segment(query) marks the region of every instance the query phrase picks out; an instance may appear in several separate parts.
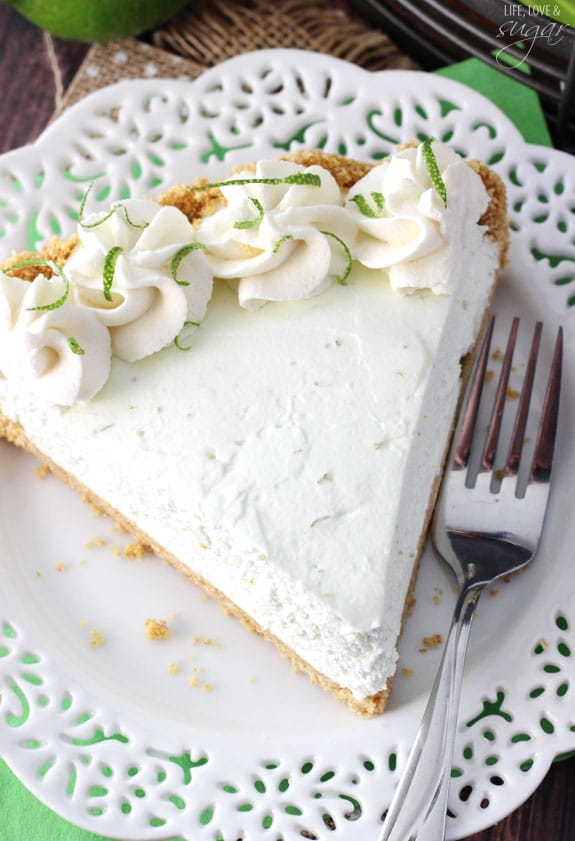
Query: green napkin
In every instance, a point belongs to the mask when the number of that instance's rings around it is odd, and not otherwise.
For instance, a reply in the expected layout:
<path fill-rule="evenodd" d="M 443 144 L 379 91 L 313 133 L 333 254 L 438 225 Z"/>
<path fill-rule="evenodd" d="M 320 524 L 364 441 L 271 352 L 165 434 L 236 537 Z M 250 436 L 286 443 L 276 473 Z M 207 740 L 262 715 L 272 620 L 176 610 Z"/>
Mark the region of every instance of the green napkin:
<path fill-rule="evenodd" d="M 537 93 L 526 85 L 478 59 L 472 58 L 436 71 L 437 74 L 465 84 L 490 100 L 512 121 L 528 143 L 549 146 L 553 145 L 541 107 Z"/>
<path fill-rule="evenodd" d="M 440 70 L 437 73 L 465 84 L 487 97 L 503 111 L 521 132 L 527 142 L 550 146 L 552 143 L 536 93 L 523 84 L 494 69 L 477 59 L 473 58 Z M 0 759 L 0 824 L 2 841 L 107 841 L 103 837 L 78 828 L 58 816 L 32 796 L 12 773 L 4 762 Z"/>
<path fill-rule="evenodd" d="M 13 774 L 4 762 L 0 760 L 0 821 L 2 841 L 105 841 L 101 837 L 75 827 L 58 816 L 29 793 Z"/>

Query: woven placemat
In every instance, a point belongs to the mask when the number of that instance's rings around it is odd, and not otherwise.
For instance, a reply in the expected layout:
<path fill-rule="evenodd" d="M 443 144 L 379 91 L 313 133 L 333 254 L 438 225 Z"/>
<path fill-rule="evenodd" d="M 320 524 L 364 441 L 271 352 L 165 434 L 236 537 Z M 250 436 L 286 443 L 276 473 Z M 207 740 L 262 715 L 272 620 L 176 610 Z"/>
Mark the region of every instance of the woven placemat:
<path fill-rule="evenodd" d="M 143 40 L 129 39 L 92 46 L 62 100 L 59 111 L 104 86 L 124 79 L 153 77 L 193 79 L 206 69 L 239 54 L 259 49 L 280 48 L 296 48 L 325 53 L 350 61 L 369 70 L 418 68 L 416 64 L 396 47 L 384 32 L 373 28 L 340 0 L 251 0 L 198 0 L 188 6 L 167 24 L 150 35 L 151 44 Z"/>

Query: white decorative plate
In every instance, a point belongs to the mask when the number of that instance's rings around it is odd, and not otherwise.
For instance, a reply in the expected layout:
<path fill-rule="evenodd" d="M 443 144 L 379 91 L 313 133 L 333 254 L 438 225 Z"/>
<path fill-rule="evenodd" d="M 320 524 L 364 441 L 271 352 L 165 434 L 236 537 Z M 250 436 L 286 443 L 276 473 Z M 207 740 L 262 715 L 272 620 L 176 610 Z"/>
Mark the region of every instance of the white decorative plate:
<path fill-rule="evenodd" d="M 303 677 L 294 676 L 272 647 L 244 629 L 177 574 L 154 559 L 128 560 L 118 550 L 127 541 L 54 478 L 38 479 L 31 457 L 0 443 L 0 725 L 2 753 L 14 771 L 35 794 L 70 821 L 98 833 L 124 839 L 270 839 L 333 838 L 358 841 L 374 839 L 421 714 L 440 651 L 420 652 L 422 636 L 446 632 L 453 601 L 451 578 L 429 549 L 423 559 L 415 612 L 403 638 L 400 668 L 388 713 L 371 721 L 360 720 Z M 540 555 L 530 569 L 482 600 L 469 651 L 450 799 L 449 838 L 460 838 L 491 825 L 518 806 L 535 789 L 556 755 L 575 748 L 575 589 L 572 582 L 575 529 L 570 490 L 575 468 L 575 450 L 566 439 L 574 417 L 575 233 L 575 159 L 557 151 L 525 145 L 514 127 L 489 101 L 457 83 L 431 75 L 397 71 L 372 74 L 325 56 L 294 51 L 266 51 L 241 56 L 210 70 L 194 82 L 155 80 L 124 82 L 90 96 L 57 120 L 33 146 L 10 152 L 0 160 L 0 244 L 3 254 L 72 232 L 86 184 L 95 179 L 92 203 L 155 192 L 201 174 L 216 179 L 241 162 L 315 146 L 374 162 L 400 141 L 432 134 L 467 156 L 483 158 L 505 178 L 509 190 L 513 235 L 510 263 L 495 304 L 502 332 L 512 312 L 524 316 L 526 344 L 535 317 L 544 317 L 548 351 L 558 322 L 567 329 L 565 386 L 556 480 Z M 167 642 L 151 643 L 142 634 L 145 617 L 168 618 L 174 635 Z M 91 647 L 95 630 L 105 638 L 105 645 Z"/>

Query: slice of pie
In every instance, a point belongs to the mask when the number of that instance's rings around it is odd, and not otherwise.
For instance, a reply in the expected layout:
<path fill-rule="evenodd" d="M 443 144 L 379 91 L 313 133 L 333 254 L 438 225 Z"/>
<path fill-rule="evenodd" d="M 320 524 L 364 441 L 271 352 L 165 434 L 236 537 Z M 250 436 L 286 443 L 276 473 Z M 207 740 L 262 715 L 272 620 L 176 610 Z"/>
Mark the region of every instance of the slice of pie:
<path fill-rule="evenodd" d="M 505 191 L 499 178 L 481 163 L 467 163 L 441 143 L 429 141 L 404 147 L 375 167 L 314 151 L 243 167 L 222 182 L 176 186 L 157 201 L 130 199 L 90 214 L 90 194 L 81 205 L 78 233 L 69 240 L 52 242 L 41 255 L 15 255 L 5 262 L 0 285 L 0 435 L 38 455 L 58 475 L 221 601 L 226 608 L 268 639 L 300 669 L 364 716 L 384 710 L 398 656 L 398 645 L 460 395 L 464 364 L 476 344 L 507 249 Z"/>

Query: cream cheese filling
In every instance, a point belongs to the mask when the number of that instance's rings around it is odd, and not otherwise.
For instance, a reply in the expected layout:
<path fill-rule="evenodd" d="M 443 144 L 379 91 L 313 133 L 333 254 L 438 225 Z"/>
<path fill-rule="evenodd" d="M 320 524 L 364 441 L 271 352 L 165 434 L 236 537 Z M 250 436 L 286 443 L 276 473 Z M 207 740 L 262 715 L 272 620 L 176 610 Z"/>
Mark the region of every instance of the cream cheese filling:
<path fill-rule="evenodd" d="M 395 666 L 397 634 L 432 486 L 438 473 L 459 393 L 459 360 L 472 346 L 489 296 L 498 261 L 498 247 L 487 240 L 463 254 L 461 282 L 450 297 L 421 291 L 404 297 L 391 291 L 385 269 L 370 272 L 356 265 L 347 285 L 335 284 L 317 298 L 266 306 L 265 314 L 238 309 L 236 294 L 219 281 L 202 326 L 193 334 L 190 353 L 171 347 L 132 364 L 113 357 L 110 380 L 90 402 L 63 409 L 40 402 L 11 380 L 0 380 L 0 400 L 4 414 L 21 423 L 29 439 L 44 453 L 120 511 L 159 544 L 225 593 L 230 599 L 322 673 L 362 698 L 381 690 Z"/>

